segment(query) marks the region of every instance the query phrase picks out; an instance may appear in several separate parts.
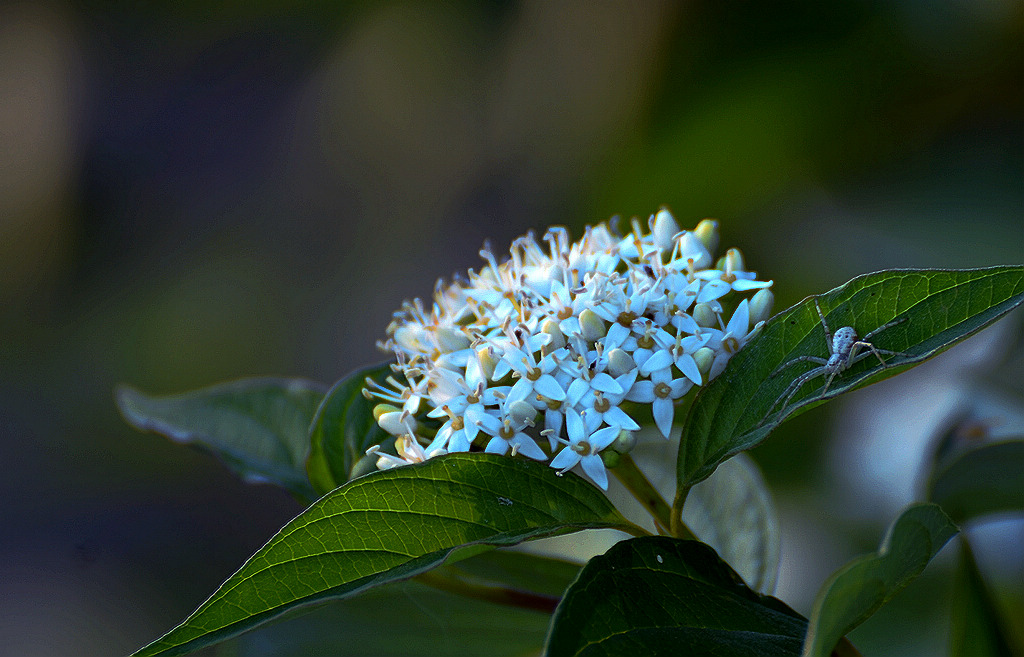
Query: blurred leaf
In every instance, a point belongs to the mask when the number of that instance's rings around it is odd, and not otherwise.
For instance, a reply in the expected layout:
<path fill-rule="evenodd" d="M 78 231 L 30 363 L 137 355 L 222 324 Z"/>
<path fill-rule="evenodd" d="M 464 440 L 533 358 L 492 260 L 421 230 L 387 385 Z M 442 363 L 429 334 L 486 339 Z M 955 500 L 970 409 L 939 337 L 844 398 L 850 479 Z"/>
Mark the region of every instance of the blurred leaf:
<path fill-rule="evenodd" d="M 323 494 L 348 481 L 352 476 L 352 469 L 356 462 L 365 455 L 366 449 L 387 439 L 388 434 L 378 426 L 372 413 L 374 403 L 361 395 L 366 377 L 382 382 L 391 373 L 390 364 L 380 364 L 357 370 L 338 381 L 322 399 L 309 430 L 310 452 L 306 467 L 310 480 L 318 493 Z"/>
<path fill-rule="evenodd" d="M 319 609 L 257 629 L 232 640 L 231 647 L 237 657 L 272 655 L 276 657 L 304 657 L 311 655 L 363 656 L 368 655 L 423 656 L 429 644 L 429 653 L 440 657 L 515 656 L 539 654 L 550 622 L 550 613 L 482 601 L 432 588 L 413 580 L 390 584 L 367 592 L 354 599 L 333 601 Z M 507 550 L 494 550 L 456 563 L 442 566 L 431 572 L 465 581 L 500 584 L 514 591 L 529 591 L 558 599 L 581 569 L 578 564 Z"/>
<path fill-rule="evenodd" d="M 777 599 L 755 593 L 745 586 L 739 576 L 708 546 L 697 541 L 687 541 L 665 537 L 645 537 L 619 542 L 604 555 L 593 558 L 583 569 L 557 608 L 547 646 L 547 656 L 677 655 L 755 656 L 798 655 L 807 621 Z"/>
<path fill-rule="evenodd" d="M 677 459 L 679 490 L 684 494 L 690 486 L 708 476 L 722 461 L 759 443 L 792 413 L 893 375 L 939 353 L 991 323 L 1024 300 L 1024 265 L 968 270 L 888 270 L 860 276 L 828 293 L 804 300 L 767 321 L 759 335 L 733 357 L 724 371 L 697 394 L 688 417 Z M 782 365 L 802 355 L 828 356 L 824 332 L 814 305 L 817 299 L 832 331 L 851 325 L 862 335 L 899 318 L 904 320 L 871 339 L 877 347 L 910 355 L 888 357 L 889 367 L 884 368 L 870 355 L 835 378 L 825 396 L 819 393 L 825 382 L 819 378 L 808 382 L 784 407 L 769 415 L 773 405 L 784 395 L 790 383 L 815 365 L 809 363 L 786 369 L 777 376 L 770 376 Z"/>
<path fill-rule="evenodd" d="M 526 591 L 559 599 L 581 570 L 580 564 L 560 559 L 523 552 L 507 550 L 493 550 L 473 557 L 442 566 L 433 572 L 480 585 L 498 585 L 515 590 Z"/>
<path fill-rule="evenodd" d="M 309 447 L 308 428 L 326 387 L 321 384 L 297 379 L 256 378 L 238 380 L 182 394 L 167 396 L 148 396 L 128 386 L 119 387 L 116 393 L 117 404 L 126 421 L 137 428 L 162 434 L 176 442 L 195 445 L 212 451 L 233 471 L 248 482 L 278 484 L 308 502 L 317 497 L 305 473 L 305 462 Z"/>
<path fill-rule="evenodd" d="M 972 551 L 967 540 L 962 540 L 960 557 L 956 575 L 952 609 L 950 657 L 1011 657 L 1014 653 L 1011 649 L 1010 636 L 1003 624 L 992 593 L 983 580 Z"/>
<path fill-rule="evenodd" d="M 449 558 L 464 558 L 484 551 L 489 546 L 505 546 L 536 538 L 596 527 L 631 527 L 596 488 L 574 475 L 559 476 L 547 465 L 527 460 L 484 454 L 450 454 L 417 465 L 384 470 L 356 479 L 326 495 L 288 524 L 182 623 L 162 638 L 138 652 L 137 656 L 182 654 L 236 635 L 298 606 L 327 599 L 351 596 L 375 586 L 405 579 L 434 568 Z"/>
<path fill-rule="evenodd" d="M 869 617 L 886 602 L 919 575 L 934 556 L 959 531 L 939 506 L 932 504 L 917 504 L 907 508 L 890 528 L 877 553 L 862 556 L 852 561 L 832 575 L 819 592 L 810 619 L 803 651 L 803 657 L 828 657 L 842 637 Z"/>
<path fill-rule="evenodd" d="M 684 522 L 700 540 L 712 546 L 724 560 L 741 575 L 748 586 L 761 593 L 771 593 L 774 588 L 780 560 L 780 536 L 776 509 L 760 470 L 747 454 L 740 454 L 721 464 L 710 477 L 693 487 L 683 509 Z"/>
<path fill-rule="evenodd" d="M 364 657 L 368 655 L 396 657 L 419 657 L 428 654 L 439 657 L 477 657 L 481 655 L 514 657 L 539 654 L 550 622 L 550 614 L 472 600 L 411 581 L 391 584 L 368 592 L 355 599 L 335 601 L 297 617 L 284 620 L 242 635 L 229 643 L 235 657 L 307 657 L 311 655 L 329 655 L 333 657 Z"/>
<path fill-rule="evenodd" d="M 939 505 L 959 524 L 976 517 L 995 512 L 1024 510 L 1024 441 L 1016 440 L 988 444 L 964 453 L 935 473 L 929 487 L 929 499 Z"/>

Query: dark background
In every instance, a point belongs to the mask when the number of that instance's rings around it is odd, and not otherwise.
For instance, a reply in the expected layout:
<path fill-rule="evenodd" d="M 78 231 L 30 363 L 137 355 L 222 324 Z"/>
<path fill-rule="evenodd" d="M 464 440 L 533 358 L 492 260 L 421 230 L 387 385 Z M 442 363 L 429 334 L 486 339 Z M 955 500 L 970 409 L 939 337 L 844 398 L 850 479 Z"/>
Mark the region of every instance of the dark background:
<path fill-rule="evenodd" d="M 751 269 L 774 281 L 778 309 L 868 271 L 896 267 L 966 267 L 1024 262 L 1024 4 L 1007 0 L 930 2 L 706 2 L 292 3 L 52 3 L 0 5 L 0 644 L 13 655 L 109 655 L 129 652 L 178 622 L 300 507 L 279 490 L 239 483 L 212 458 L 129 428 L 118 416 L 111 392 L 122 381 L 152 393 L 171 393 L 243 376 L 274 374 L 331 381 L 381 357 L 374 344 L 403 298 L 429 295 L 436 278 L 477 264 L 485 237 L 501 248 L 524 231 L 564 223 L 578 236 L 584 224 L 650 213 L 667 203 L 685 228 L 710 215 L 722 221 L 724 246 L 741 246 Z M 1006 403 L 987 415 L 992 425 L 1020 436 L 1021 356 L 1018 313 L 969 345 L 910 373 L 798 418 L 755 451 L 782 508 L 785 559 L 778 594 L 806 614 L 823 577 L 853 554 L 875 548 L 885 525 L 921 490 L 916 472 L 937 432 L 979 390 L 998 390 Z M 943 646 L 950 558 L 940 558 L 930 573 L 853 636 L 865 654 L 932 654 Z M 1020 521 L 978 526 L 979 554 L 1009 616 L 1024 617 Z"/>

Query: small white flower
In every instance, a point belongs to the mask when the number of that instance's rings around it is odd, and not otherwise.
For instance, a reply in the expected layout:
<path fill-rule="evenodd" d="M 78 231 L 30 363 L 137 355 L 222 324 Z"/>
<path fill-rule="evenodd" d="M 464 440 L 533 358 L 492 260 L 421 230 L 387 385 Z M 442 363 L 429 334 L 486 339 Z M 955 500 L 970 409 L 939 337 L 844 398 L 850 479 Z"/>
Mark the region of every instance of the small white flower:
<path fill-rule="evenodd" d="M 561 472 L 580 464 L 585 475 L 604 489 L 608 478 L 600 454 L 621 431 L 636 431 L 640 425 L 620 407 L 626 401 L 650 404 L 656 425 L 667 438 L 672 428 L 675 404 L 693 387 L 709 380 L 761 325 L 751 327 L 751 306 L 741 299 L 727 325 L 723 324 L 721 297 L 761 289 L 754 308 L 759 320 L 771 310 L 770 282 L 759 281 L 745 267 L 739 250 L 729 250 L 716 269 L 711 269 L 718 240 L 718 223 L 706 219 L 693 231 L 683 231 L 669 211 L 662 208 L 643 225 L 638 219 L 631 220 L 632 233 L 622 236 L 604 224 L 587 228 L 582 238 L 572 243 L 565 228 L 551 227 L 539 242 L 532 232 L 514 241 L 504 262 L 487 246 L 481 252 L 485 265 L 448 283 L 438 282 L 430 308 L 418 299 L 404 304 L 388 328 L 389 339 L 382 345 L 396 354 L 396 374 L 381 385 L 369 381 L 364 394 L 385 403 L 374 411 L 380 425 L 397 437 L 398 457 L 378 453 L 379 468 L 414 462 L 439 454 L 483 449 L 487 452 L 546 460 L 548 455 L 536 442 L 546 436 L 552 454 L 562 445 L 550 464 Z"/>
<path fill-rule="evenodd" d="M 636 382 L 625 396 L 626 400 L 651 404 L 656 425 L 666 439 L 669 438 L 674 416 L 675 401 L 682 397 L 693 386 L 693 382 L 685 378 L 672 379 L 669 368 L 663 368 L 652 371 L 651 380 L 641 380 Z"/>
<path fill-rule="evenodd" d="M 566 445 L 551 461 L 551 466 L 563 474 L 580 463 L 585 474 L 603 490 L 607 490 L 607 472 L 599 453 L 613 442 L 621 431 L 618 427 L 606 427 L 591 434 L 586 432 L 584 422 L 579 415 L 570 415 L 572 420 L 567 423 L 570 440 L 558 439 Z"/>

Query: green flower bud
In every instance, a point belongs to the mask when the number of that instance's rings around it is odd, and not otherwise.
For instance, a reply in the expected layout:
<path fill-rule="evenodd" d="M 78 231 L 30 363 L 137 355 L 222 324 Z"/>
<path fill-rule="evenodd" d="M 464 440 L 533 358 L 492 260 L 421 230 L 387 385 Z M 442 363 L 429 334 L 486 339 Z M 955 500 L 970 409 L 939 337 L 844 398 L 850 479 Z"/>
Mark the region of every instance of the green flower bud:
<path fill-rule="evenodd" d="M 701 374 L 706 377 L 712 366 L 715 356 L 714 351 L 708 347 L 702 347 L 694 352 L 693 357 Z"/>
<path fill-rule="evenodd" d="M 557 321 L 549 317 L 542 323 L 540 328 L 542 332 L 552 336 L 547 344 L 542 347 L 542 354 L 546 355 L 551 352 L 564 347 L 566 343 L 565 338 L 561 330 Z"/>
<path fill-rule="evenodd" d="M 718 315 L 714 310 L 710 302 L 695 305 L 692 315 L 698 326 L 706 328 L 718 327 Z"/>
<path fill-rule="evenodd" d="M 402 410 L 392 404 L 383 404 L 378 404 L 373 408 L 372 412 L 375 420 L 379 421 L 380 418 L 383 414 L 391 412 L 396 412 Z"/>
<path fill-rule="evenodd" d="M 631 431 L 623 430 L 619 434 L 615 441 L 610 445 L 611 449 L 620 454 L 627 454 L 635 447 L 637 440 L 635 433 Z"/>
<path fill-rule="evenodd" d="M 621 460 L 621 454 L 613 449 L 606 449 L 600 453 L 601 458 L 605 467 L 609 469 L 617 467 Z"/>
<path fill-rule="evenodd" d="M 605 336 L 607 331 L 607 327 L 601 317 L 588 308 L 582 311 L 579 316 L 579 320 L 581 328 L 581 332 L 584 339 L 590 342 L 595 341 Z"/>
<path fill-rule="evenodd" d="M 498 361 L 491 347 L 483 347 L 476 350 L 476 354 L 480 362 L 482 372 L 487 379 L 491 379 L 494 373 L 496 365 Z"/>
<path fill-rule="evenodd" d="M 719 232 L 719 222 L 713 219 L 707 218 L 698 223 L 693 232 L 702 243 L 712 255 L 716 250 L 719 244 L 720 233 Z"/>
<path fill-rule="evenodd" d="M 618 377 L 631 371 L 636 368 L 636 364 L 633 358 L 626 352 L 619 348 L 617 348 L 608 353 L 608 373 L 614 377 Z"/>
<path fill-rule="evenodd" d="M 760 322 L 767 320 L 771 315 L 772 309 L 774 302 L 774 296 L 769 288 L 762 288 L 752 297 L 749 305 L 750 319 L 751 324 L 755 325 Z"/>

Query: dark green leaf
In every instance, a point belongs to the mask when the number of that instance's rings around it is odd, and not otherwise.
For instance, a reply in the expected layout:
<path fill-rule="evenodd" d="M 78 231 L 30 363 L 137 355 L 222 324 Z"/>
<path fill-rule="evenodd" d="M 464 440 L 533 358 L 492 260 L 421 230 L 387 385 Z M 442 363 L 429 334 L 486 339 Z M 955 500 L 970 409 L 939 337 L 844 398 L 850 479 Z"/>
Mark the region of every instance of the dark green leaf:
<path fill-rule="evenodd" d="M 494 550 L 450 564 L 446 564 L 435 571 L 439 574 L 480 585 L 504 586 L 514 590 L 524 591 L 559 599 L 569 585 L 577 576 L 581 568 L 580 564 L 524 552 L 505 550 Z"/>
<path fill-rule="evenodd" d="M 962 540 L 960 556 L 953 598 L 951 632 L 951 657 L 1011 657 L 1014 653 L 1011 649 L 1010 635 L 1003 622 L 991 591 L 982 578 L 968 541 Z"/>
<path fill-rule="evenodd" d="M 238 637 L 231 642 L 234 657 L 308 657 L 312 655 L 329 655 L 333 657 L 364 657 L 368 656 L 419 657 L 426 655 L 437 657 L 519 657 L 538 654 L 543 644 L 550 618 L 550 614 L 473 600 L 410 581 L 391 584 L 353 599 L 335 601 L 295 618 L 286 619 Z"/>
<path fill-rule="evenodd" d="M 308 429 L 316 408 L 325 393 L 325 385 L 303 380 L 292 379 L 257 378 L 234 381 L 178 395 L 153 397 L 123 385 L 115 392 L 118 406 L 126 421 L 138 428 L 162 434 L 177 442 L 193 444 L 211 451 L 224 461 L 226 465 L 246 481 L 275 483 L 310 502 L 316 495 L 305 473 L 305 462 L 309 447 Z"/>
<path fill-rule="evenodd" d="M 534 538 L 596 527 L 631 527 L 596 488 L 574 475 L 559 476 L 547 465 L 523 459 L 483 454 L 452 454 L 417 465 L 377 472 L 350 482 L 325 496 L 288 524 L 183 623 L 136 655 L 179 655 L 233 636 L 298 606 L 322 600 L 351 596 L 373 587 L 408 578 L 438 566 L 458 550 L 457 559 L 474 555 L 492 546 L 506 546 Z"/>
<path fill-rule="evenodd" d="M 1018 440 L 988 444 L 964 453 L 936 472 L 930 485 L 929 499 L 938 504 L 958 523 L 990 513 L 1024 510 L 1024 441 Z"/>
<path fill-rule="evenodd" d="M 663 537 L 648 537 L 619 542 L 606 553 L 591 560 L 567 592 L 554 617 L 547 647 L 547 656 L 679 655 L 754 656 L 798 655 L 807 622 L 779 600 L 750 591 L 735 572 L 719 559 L 715 551 L 703 543 Z"/>
<path fill-rule="evenodd" d="M 842 637 L 873 614 L 879 608 L 920 574 L 937 552 L 959 531 L 939 506 L 932 504 L 919 504 L 908 507 L 890 528 L 877 553 L 862 556 L 854 560 L 833 574 L 818 594 L 811 616 L 803 652 L 804 657 L 827 657 Z"/>
<path fill-rule="evenodd" d="M 416 657 L 429 653 L 438 657 L 521 656 L 538 654 L 543 644 L 550 619 L 550 613 L 485 602 L 427 587 L 414 580 L 386 585 L 352 599 L 334 601 L 299 617 L 268 625 L 238 637 L 231 642 L 235 657 L 305 657 L 312 655 L 352 656 L 381 655 Z M 559 598 L 580 570 L 578 564 L 505 550 L 494 550 L 475 557 L 440 567 L 431 573 L 486 585 L 497 583 L 516 591 L 527 591 Z"/>
<path fill-rule="evenodd" d="M 353 467 L 369 447 L 388 439 L 388 434 L 378 427 L 372 413 L 374 403 L 362 396 L 367 376 L 381 383 L 391 372 L 390 365 L 384 364 L 357 370 L 335 383 L 316 410 L 315 416 L 309 430 L 310 451 L 306 469 L 310 480 L 321 495 L 348 481 L 352 476 Z"/>
<path fill-rule="evenodd" d="M 887 377 L 939 353 L 999 318 L 1024 300 L 1024 266 L 1005 266 L 971 270 L 889 270 L 861 276 L 830 292 L 804 300 L 768 321 L 759 335 L 733 357 L 722 374 L 700 390 L 691 408 L 678 453 L 677 476 L 681 492 L 707 476 L 726 458 L 760 443 L 771 431 L 794 412 Z M 871 338 L 877 347 L 910 355 L 888 357 L 889 366 L 885 368 L 871 355 L 837 376 L 823 396 L 824 378 L 809 380 L 785 407 L 771 408 L 782 399 L 790 382 L 817 365 L 805 361 L 773 375 L 780 366 L 804 355 L 828 356 L 823 328 L 814 306 L 816 298 L 832 330 L 851 325 L 862 335 L 897 319 L 902 321 Z"/>
<path fill-rule="evenodd" d="M 722 558 L 742 576 L 747 585 L 759 592 L 770 593 L 774 589 L 780 555 L 780 536 L 776 511 L 771 495 L 757 466 L 746 454 L 739 454 L 720 465 L 710 477 L 694 486 L 687 498 L 683 513 L 683 520 L 699 539 L 714 548 Z"/>

